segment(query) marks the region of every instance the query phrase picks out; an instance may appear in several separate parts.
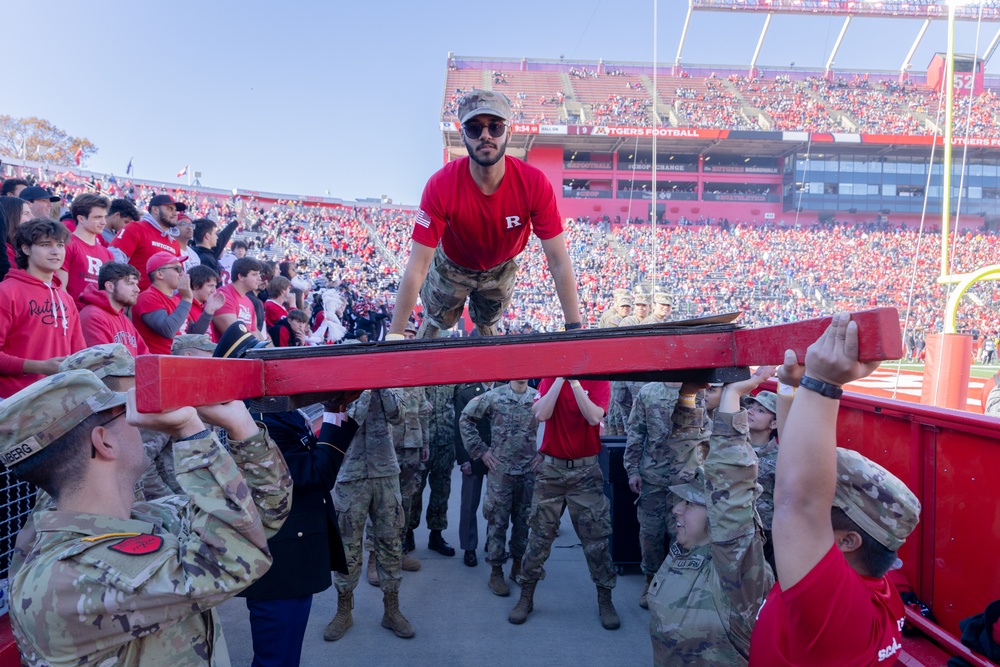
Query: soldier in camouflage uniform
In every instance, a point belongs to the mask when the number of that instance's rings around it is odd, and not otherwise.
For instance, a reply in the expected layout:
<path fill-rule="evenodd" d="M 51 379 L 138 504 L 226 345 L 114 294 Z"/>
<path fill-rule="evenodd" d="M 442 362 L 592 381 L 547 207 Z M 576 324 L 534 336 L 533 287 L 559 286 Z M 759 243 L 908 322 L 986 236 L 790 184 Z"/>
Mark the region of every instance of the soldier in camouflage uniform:
<path fill-rule="evenodd" d="M 672 303 L 668 294 L 660 292 L 656 292 L 653 297 L 652 313 L 640 322 L 644 325 L 653 324 L 659 324 L 665 322 L 670 318 L 672 307 Z"/>
<path fill-rule="evenodd" d="M 999 384 L 993 388 L 988 395 L 983 413 L 988 416 L 1000 417 L 1000 384 Z"/>
<path fill-rule="evenodd" d="M 675 420 L 689 416 L 687 412 L 675 413 L 680 388 L 673 383 L 654 382 L 645 385 L 639 393 L 629 421 L 628 438 L 623 460 L 632 491 L 638 495 L 637 513 L 642 560 L 641 567 L 646 577 L 646 584 L 639 602 L 640 606 L 647 608 L 646 600 L 649 584 L 665 559 L 668 535 L 672 542 L 675 533 L 674 522 L 670 512 L 676 500 L 668 487 L 689 481 L 704 459 L 704 439 L 698 430 L 703 424 L 693 424 L 675 437 L 673 433 Z M 705 405 L 708 412 L 717 407 L 720 388 L 711 389 Z"/>
<path fill-rule="evenodd" d="M 337 613 L 324 630 L 324 640 L 337 641 L 352 625 L 353 592 L 360 577 L 363 541 L 366 519 L 371 519 L 378 578 L 383 594 L 384 612 L 382 626 L 393 631 L 398 637 L 409 638 L 414 636 L 413 628 L 399 610 L 398 592 L 401 579 L 402 538 L 405 525 L 399 486 L 399 467 L 392 440 L 392 423 L 401 420 L 401 398 L 399 390 L 391 389 L 367 390 L 348 407 L 347 415 L 360 425 L 341 466 L 333 493 L 349 574 L 334 573 L 334 583 L 338 593 Z"/>
<path fill-rule="evenodd" d="M 472 460 L 482 460 L 489 470 L 483 514 L 487 521 L 486 559 L 492 568 L 489 584 L 492 593 L 501 596 L 510 595 L 502 568 L 508 557 L 504 547 L 508 524 L 512 524 L 509 552 L 513 562 L 510 577 L 515 581 L 526 548 L 528 536 L 528 514 L 534 486 L 534 471 L 532 465 L 536 452 L 537 421 L 531 409 L 538 391 L 528 386 L 527 380 L 515 380 L 474 398 L 464 409 L 460 418 L 460 428 L 464 445 Z M 490 420 L 491 428 L 491 446 L 487 446 L 478 431 L 477 424 L 484 419 Z"/>
<path fill-rule="evenodd" d="M 621 381 L 611 381 L 612 398 L 605 421 L 605 435 L 612 436 L 625 436 L 625 422 L 628 418 L 628 413 L 622 410 L 622 403 L 631 401 L 631 397 L 622 396 L 628 389 L 626 383 Z M 615 314 L 608 317 L 604 326 L 609 327 L 617 327 L 624 318 L 630 315 L 633 303 L 631 294 L 626 292 L 617 297 L 615 304 Z"/>
<path fill-rule="evenodd" d="M 431 411 L 427 419 L 427 441 L 429 445 L 429 457 L 421 474 L 420 484 L 412 502 L 409 520 L 410 533 L 419 526 L 423 491 L 429 480 L 430 492 L 426 516 L 427 527 L 431 531 L 427 548 L 449 557 L 455 555 L 455 549 L 444 540 L 442 533 L 447 527 L 447 510 L 451 487 L 451 477 L 455 461 L 454 424 L 454 385 L 441 385 L 426 388 L 426 394 L 431 406 Z"/>
<path fill-rule="evenodd" d="M 761 367 L 749 380 L 724 386 L 714 421 L 705 464 L 689 482 L 669 487 L 679 500 L 671 510 L 678 534 L 665 560 L 649 587 L 650 629 L 655 665 L 747 666 L 753 622 L 775 580 L 763 556 L 763 531 L 753 505 L 758 494 L 756 457 L 749 443 L 746 411 L 739 409 L 739 396 L 749 392 L 775 372 L 774 367 Z M 703 436 L 704 409 L 696 407 L 694 386 L 684 385 L 674 411 L 674 439 L 696 439 Z"/>
<path fill-rule="evenodd" d="M 649 297 L 645 292 L 637 291 L 632 294 L 633 308 L 632 312 L 627 316 L 622 318 L 618 326 L 636 326 L 642 324 L 649 314 L 650 302 Z"/>
<path fill-rule="evenodd" d="M 272 564 L 266 541 L 279 530 L 291 506 L 291 479 L 279 450 L 239 401 L 201 410 L 230 433 L 229 454 L 191 407 L 160 414 L 139 414 L 130 395 L 110 391 L 90 370 L 75 370 L 48 376 L 0 403 L 0 459 L 17 477 L 39 486 L 57 501 L 55 509 L 39 513 L 33 520 L 37 535 L 25 560 L 10 572 L 11 622 L 24 665 L 134 665 L 157 662 L 185 665 L 229 664 L 222 631 L 213 608 L 256 581 Z M 133 487 L 148 464 L 136 425 L 167 430 L 174 437 L 175 472 L 185 494 L 134 504 Z"/>
<path fill-rule="evenodd" d="M 610 320 L 615 317 L 620 318 L 618 307 L 618 300 L 625 295 L 629 294 L 629 290 L 621 288 L 615 288 L 613 292 L 612 300 L 610 304 L 602 313 L 599 318 L 597 328 L 606 328 L 617 325 L 611 325 Z"/>
<path fill-rule="evenodd" d="M 773 499 L 778 452 L 777 427 L 777 395 L 769 391 L 762 391 L 745 400 L 748 417 L 749 437 L 758 459 L 758 483 L 762 489 L 756 505 L 764 529 L 765 541 L 765 557 L 774 570 L 775 564 L 772 537 L 772 526 L 774 510 L 774 503 Z"/>
<path fill-rule="evenodd" d="M 424 387 L 408 387 L 400 390 L 402 397 L 402 420 L 393 427 L 393 440 L 400 469 L 399 481 L 404 520 L 402 539 L 406 541 L 408 531 L 406 518 L 410 516 L 414 497 L 418 493 L 421 476 L 421 466 L 425 464 L 429 457 L 428 444 L 425 440 L 422 415 L 429 412 Z M 418 571 L 422 564 L 404 548 L 401 566 L 405 571 Z"/>

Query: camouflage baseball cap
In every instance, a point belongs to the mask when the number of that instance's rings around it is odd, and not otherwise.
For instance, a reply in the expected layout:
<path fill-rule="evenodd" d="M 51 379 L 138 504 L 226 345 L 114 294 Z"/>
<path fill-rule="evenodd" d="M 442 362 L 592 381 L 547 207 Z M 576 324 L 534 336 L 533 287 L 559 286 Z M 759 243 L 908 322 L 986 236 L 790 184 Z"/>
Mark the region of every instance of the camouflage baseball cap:
<path fill-rule="evenodd" d="M 921 508 L 920 502 L 901 480 L 881 466 L 852 450 L 837 448 L 837 483 L 834 501 L 834 506 L 839 508 L 864 531 L 889 550 L 897 551 L 917 525 Z"/>
<path fill-rule="evenodd" d="M 175 337 L 172 342 L 171 353 L 175 355 L 189 349 L 195 349 L 213 353 L 216 349 L 216 345 L 208 334 L 183 334 Z"/>
<path fill-rule="evenodd" d="M 704 471 L 700 465 L 695 471 L 694 477 L 686 483 L 669 486 L 670 491 L 687 502 L 702 505 L 706 505 L 706 495 Z"/>
<path fill-rule="evenodd" d="M 648 294 L 636 292 L 633 296 L 633 301 L 635 305 L 650 305 L 650 300 Z"/>
<path fill-rule="evenodd" d="M 30 385 L 0 403 L 0 462 L 9 468 L 37 453 L 94 414 L 126 404 L 126 394 L 111 391 L 91 370 L 80 369 L 54 374 Z"/>
<path fill-rule="evenodd" d="M 84 369 L 92 371 L 100 379 L 107 377 L 135 377 L 135 361 L 128 349 L 123 345 L 114 343 L 91 346 L 67 357 L 59 365 L 60 372 Z"/>
<path fill-rule="evenodd" d="M 620 306 L 624 305 L 631 306 L 633 305 L 633 298 L 631 294 L 626 294 L 619 296 L 616 301 L 616 304 Z"/>
<path fill-rule="evenodd" d="M 472 89 L 459 100 L 457 117 L 462 125 L 470 119 L 481 114 L 486 114 L 498 117 L 506 121 L 510 118 L 510 100 L 502 93 L 477 89 Z"/>
<path fill-rule="evenodd" d="M 672 303 L 668 294 L 661 292 L 654 293 L 653 302 L 657 304 L 672 306 Z"/>
<path fill-rule="evenodd" d="M 748 397 L 747 400 L 756 402 L 773 414 L 777 414 L 777 394 L 769 391 L 759 391 L 756 395 Z"/>
<path fill-rule="evenodd" d="M 613 290 L 613 295 L 615 299 L 630 293 L 629 290 L 622 288 L 617 288 Z"/>

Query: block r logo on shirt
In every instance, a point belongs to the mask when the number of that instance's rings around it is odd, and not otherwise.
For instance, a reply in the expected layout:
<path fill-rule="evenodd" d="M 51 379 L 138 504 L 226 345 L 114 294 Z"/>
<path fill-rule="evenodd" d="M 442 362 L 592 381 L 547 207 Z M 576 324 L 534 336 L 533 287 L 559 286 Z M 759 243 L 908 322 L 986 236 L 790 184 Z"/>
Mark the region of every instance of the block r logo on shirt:
<path fill-rule="evenodd" d="M 520 217 L 518 216 L 506 216 L 506 228 L 509 229 L 515 228 L 521 226 Z"/>

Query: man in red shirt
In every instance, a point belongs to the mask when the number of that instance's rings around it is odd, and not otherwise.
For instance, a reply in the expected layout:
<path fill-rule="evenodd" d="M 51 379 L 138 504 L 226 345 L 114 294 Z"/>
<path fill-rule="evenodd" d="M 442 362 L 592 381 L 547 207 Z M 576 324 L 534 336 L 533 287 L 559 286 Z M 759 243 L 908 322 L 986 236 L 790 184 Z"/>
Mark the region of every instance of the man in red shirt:
<path fill-rule="evenodd" d="M 620 628 L 620 620 L 613 605 L 611 593 L 617 581 L 611 558 L 608 537 L 612 531 L 609 502 L 603 491 L 604 478 L 598 463 L 598 455 L 601 449 L 600 424 L 610 402 L 610 381 L 567 380 L 559 377 L 542 379 L 533 409 L 536 419 L 545 424 L 542 446 L 532 465 L 537 471 L 532 500 L 529 541 L 517 579 L 521 587 L 521 597 L 507 619 L 514 624 L 522 624 L 533 609 L 533 594 L 538 581 L 544 576 L 543 566 L 550 553 L 564 509 L 568 506 L 573 525 L 582 544 L 592 579 L 597 587 L 601 625 L 608 630 Z"/>
<path fill-rule="evenodd" d="M 242 257 L 233 263 L 231 274 L 232 282 L 216 292 L 225 298 L 225 304 L 216 311 L 212 319 L 216 339 L 220 339 L 231 324 L 238 320 L 244 322 L 259 340 L 269 340 L 267 334 L 260 331 L 257 325 L 256 313 L 252 303 L 247 294 L 258 289 L 263 264 L 257 260 L 249 257 Z"/>
<path fill-rule="evenodd" d="M 190 269 L 188 273 L 193 295 L 192 305 L 188 318 L 188 334 L 207 334 L 213 342 L 217 342 L 212 322 L 212 318 L 218 309 L 225 304 L 225 297 L 217 292 L 219 276 L 213 269 L 203 263 Z"/>
<path fill-rule="evenodd" d="M 83 308 L 80 298 L 88 284 L 97 286 L 100 269 L 106 263 L 112 261 L 112 256 L 109 250 L 99 243 L 99 239 L 106 225 L 109 202 L 105 197 L 86 193 L 75 197 L 71 206 L 71 214 L 76 226 L 66 246 L 66 255 L 63 266 L 57 273 L 66 290 L 74 300 L 79 308 Z"/>
<path fill-rule="evenodd" d="M 82 309 L 80 315 L 83 334 L 88 346 L 111 343 L 118 343 L 126 347 L 133 357 L 150 352 L 132 321 L 125 315 L 125 309 L 135 305 L 140 292 L 138 286 L 139 273 L 131 265 L 114 262 L 110 262 L 101 267 L 96 285 L 88 285 L 81 296 Z"/>
<path fill-rule="evenodd" d="M 6 398 L 46 376 L 57 373 L 60 362 L 67 356 L 86 347 L 76 306 L 60 285 L 56 272 L 62 266 L 65 256 L 65 244 L 70 234 L 60 222 L 42 218 L 23 223 L 17 229 L 15 240 L 16 250 L 16 268 L 12 268 L 0 284 L 0 398 Z"/>
<path fill-rule="evenodd" d="M 170 195 L 156 195 L 150 201 L 148 212 L 137 222 L 127 224 L 112 242 L 110 249 L 116 261 L 132 264 L 140 273 L 140 289 L 146 290 L 151 284 L 146 271 L 147 262 L 156 253 L 166 251 L 178 256 L 183 254 L 178 241 L 177 212 L 186 210 L 186 204 L 174 201 Z"/>
<path fill-rule="evenodd" d="M 541 242 L 565 318 L 567 330 L 582 327 L 575 275 L 564 241 L 562 223 L 551 184 L 540 170 L 520 160 L 504 154 L 510 137 L 510 103 L 504 94 L 473 89 L 459 101 L 458 115 L 469 157 L 450 162 L 432 176 L 425 187 L 413 230 L 410 256 L 397 294 L 393 320 L 386 339 L 400 339 L 419 295 L 423 303 L 424 320 L 417 338 L 433 337 L 457 324 L 468 298 L 471 319 L 481 334 L 491 336 L 511 300 L 518 266 L 514 260 L 524 249 L 533 230 Z"/>
<path fill-rule="evenodd" d="M 265 316 L 265 323 L 266 327 L 272 327 L 280 320 L 289 314 L 288 301 L 288 297 L 291 291 L 291 282 L 288 278 L 279 275 L 271 279 L 267 286 L 268 299 L 264 302 Z"/>
<path fill-rule="evenodd" d="M 778 580 L 759 612 L 750 645 L 750 666 L 778 667 L 798 665 L 813 667 L 893 665 L 901 648 L 904 609 L 900 597 L 886 575 L 896 560 L 897 552 L 919 521 L 920 503 L 901 480 L 858 453 L 836 447 L 837 417 L 842 385 L 871 374 L 879 362 L 858 362 L 858 329 L 848 313 L 838 313 L 820 339 L 808 348 L 803 369 L 792 351 L 786 352 L 785 363 L 780 372 L 778 415 L 788 413 L 779 433 L 780 442 L 774 492 L 773 536 Z M 794 403 L 787 405 L 795 385 Z"/>
<path fill-rule="evenodd" d="M 133 322 L 152 354 L 170 355 L 174 335 L 187 333 L 187 319 L 193 298 L 189 278 L 182 268 L 182 262 L 186 259 L 165 251 L 154 254 L 147 262 L 147 272 L 152 283 L 149 288 L 141 292 L 132 311 Z"/>

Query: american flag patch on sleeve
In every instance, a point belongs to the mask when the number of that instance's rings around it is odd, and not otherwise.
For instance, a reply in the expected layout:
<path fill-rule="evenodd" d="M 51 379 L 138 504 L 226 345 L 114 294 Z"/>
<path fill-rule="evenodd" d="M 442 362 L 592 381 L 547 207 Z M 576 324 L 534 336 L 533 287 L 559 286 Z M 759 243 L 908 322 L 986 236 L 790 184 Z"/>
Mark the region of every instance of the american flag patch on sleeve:
<path fill-rule="evenodd" d="M 431 225 L 431 219 L 429 215 L 421 209 L 419 209 L 415 219 L 415 223 L 429 229 Z"/>

